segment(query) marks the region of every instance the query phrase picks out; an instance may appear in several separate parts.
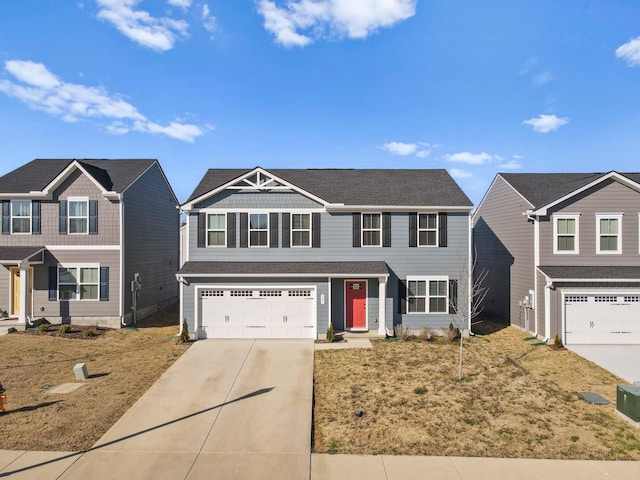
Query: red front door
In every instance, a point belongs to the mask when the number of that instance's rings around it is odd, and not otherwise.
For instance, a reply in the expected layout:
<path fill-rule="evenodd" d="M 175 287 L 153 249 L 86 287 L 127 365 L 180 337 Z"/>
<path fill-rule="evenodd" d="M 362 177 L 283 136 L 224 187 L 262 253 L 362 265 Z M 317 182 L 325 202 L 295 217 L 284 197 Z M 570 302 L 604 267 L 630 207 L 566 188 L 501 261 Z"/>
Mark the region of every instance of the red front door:
<path fill-rule="evenodd" d="M 346 329 L 367 329 L 366 314 L 366 281 L 346 281 L 345 284 L 346 296 Z"/>

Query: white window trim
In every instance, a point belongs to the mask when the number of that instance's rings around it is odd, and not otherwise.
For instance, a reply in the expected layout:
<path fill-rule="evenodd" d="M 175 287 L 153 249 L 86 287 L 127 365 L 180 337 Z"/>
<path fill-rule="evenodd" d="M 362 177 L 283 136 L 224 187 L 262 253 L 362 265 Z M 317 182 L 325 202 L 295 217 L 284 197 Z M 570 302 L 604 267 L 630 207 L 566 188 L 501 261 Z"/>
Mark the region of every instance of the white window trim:
<path fill-rule="evenodd" d="M 247 233 L 248 237 L 247 240 L 247 244 L 249 248 L 268 248 L 270 245 L 270 212 L 261 211 L 257 212 L 248 213 L 248 218 Z M 266 230 L 264 229 L 251 229 L 251 215 L 266 215 L 267 219 L 266 234 L 266 245 L 251 245 L 251 235 L 252 231 L 257 232 L 261 232 Z"/>
<path fill-rule="evenodd" d="M 289 244 L 291 248 L 310 248 L 312 244 L 312 214 L 309 212 L 289 212 L 290 216 L 290 242 Z M 303 232 L 308 231 L 309 235 L 309 240 L 307 245 L 294 245 L 293 240 L 293 235 L 294 231 L 293 224 L 293 215 L 307 215 L 309 218 L 309 229 L 295 229 L 295 232 Z"/>
<path fill-rule="evenodd" d="M 621 254 L 622 252 L 622 223 L 623 213 L 596 213 L 596 254 L 610 255 Z M 601 250 L 600 247 L 600 219 L 618 219 L 617 250 Z"/>
<path fill-rule="evenodd" d="M 450 296 L 449 287 L 449 276 L 406 276 L 407 291 L 406 298 L 407 305 L 406 314 L 411 315 L 441 315 L 449 313 Z M 429 281 L 445 281 L 446 287 L 446 312 L 429 312 L 429 299 L 431 298 L 429 294 Z M 425 312 L 409 312 L 409 281 L 426 281 L 425 289 L 426 287 L 425 296 Z M 438 296 L 432 298 L 442 298 Z"/>
<path fill-rule="evenodd" d="M 418 247 L 422 247 L 431 248 L 439 246 L 439 217 L 437 212 L 418 212 L 417 225 L 417 243 Z M 434 231 L 431 229 L 420 229 L 420 215 L 434 215 L 436 220 L 435 235 L 436 240 L 434 245 L 422 245 L 420 242 L 420 232 L 427 232 Z"/>
<path fill-rule="evenodd" d="M 226 248 L 227 244 L 227 214 L 220 212 L 205 212 L 205 219 L 206 222 L 205 227 L 205 235 L 206 247 L 215 248 Z M 224 220 L 224 229 L 209 229 L 209 220 L 208 222 L 209 215 L 219 215 L 223 216 Z M 220 245 L 209 245 L 209 232 L 219 232 L 221 231 L 223 232 L 224 244 Z"/>
<path fill-rule="evenodd" d="M 364 213 L 361 213 L 361 247 L 368 248 L 372 247 L 373 248 L 382 247 L 383 239 L 382 240 L 383 232 L 383 227 L 382 223 L 383 221 L 381 212 L 368 212 Z M 376 229 L 368 228 L 365 231 L 369 232 L 379 231 L 379 243 L 375 245 L 365 245 L 364 238 L 365 230 L 364 225 L 364 215 L 377 215 L 379 218 L 379 223 L 380 227 Z"/>
<path fill-rule="evenodd" d="M 67 231 L 69 235 L 89 235 L 89 207 L 89 197 L 75 197 L 71 196 L 67 198 Z M 72 218 L 70 212 L 71 202 L 82 202 L 86 203 L 87 207 L 87 212 L 86 217 L 74 216 L 73 219 L 86 218 L 86 232 L 71 232 L 71 222 Z"/>
<path fill-rule="evenodd" d="M 553 253 L 563 255 L 565 254 L 570 255 L 579 254 L 579 224 L 580 214 L 552 214 L 553 224 Z M 557 221 L 561 219 L 575 219 L 575 249 L 571 251 L 567 250 L 558 250 L 558 236 Z"/>
<path fill-rule="evenodd" d="M 33 203 L 29 200 L 10 200 L 10 230 L 12 235 L 32 235 L 32 225 L 33 207 Z M 26 216 L 15 216 L 14 214 L 13 207 L 14 201 L 25 201 L 29 202 L 29 213 L 28 217 Z M 14 232 L 13 221 L 15 219 L 24 219 L 28 218 L 28 222 L 29 232 Z"/>
<path fill-rule="evenodd" d="M 72 264 L 58 264 L 57 269 L 57 298 L 59 302 L 95 302 L 100 301 L 100 264 L 82 263 L 74 263 Z M 64 299 L 60 298 L 60 268 L 65 268 L 67 269 L 74 268 L 78 269 L 78 276 L 76 284 L 76 298 L 72 299 Z M 84 284 L 80 281 L 79 270 L 83 268 L 94 268 L 98 270 L 98 279 L 96 283 L 84 283 L 87 285 L 97 285 L 97 298 L 93 299 L 80 299 L 80 286 Z M 72 284 L 63 284 L 67 286 Z"/>

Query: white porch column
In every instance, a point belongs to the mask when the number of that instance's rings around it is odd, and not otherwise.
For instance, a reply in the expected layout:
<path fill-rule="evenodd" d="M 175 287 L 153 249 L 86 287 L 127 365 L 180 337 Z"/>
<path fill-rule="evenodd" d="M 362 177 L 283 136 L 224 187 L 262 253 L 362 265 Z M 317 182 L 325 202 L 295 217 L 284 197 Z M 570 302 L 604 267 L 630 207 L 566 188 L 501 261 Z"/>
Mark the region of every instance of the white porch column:
<path fill-rule="evenodd" d="M 19 265 L 20 270 L 19 287 L 19 312 L 18 319 L 19 323 L 26 323 L 27 314 L 29 310 L 29 293 L 28 289 L 29 283 L 29 265 L 21 263 Z"/>
<path fill-rule="evenodd" d="M 379 303 L 378 326 L 378 335 L 385 336 L 386 332 L 386 297 L 387 277 L 379 277 Z"/>

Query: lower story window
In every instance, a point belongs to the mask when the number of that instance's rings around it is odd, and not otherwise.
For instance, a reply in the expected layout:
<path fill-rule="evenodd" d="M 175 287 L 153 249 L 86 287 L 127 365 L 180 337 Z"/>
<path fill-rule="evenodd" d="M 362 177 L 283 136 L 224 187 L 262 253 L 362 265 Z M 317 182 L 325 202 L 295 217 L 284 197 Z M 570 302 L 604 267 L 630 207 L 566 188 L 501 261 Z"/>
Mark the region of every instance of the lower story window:
<path fill-rule="evenodd" d="M 66 267 L 60 266 L 58 270 L 58 296 L 59 300 L 98 300 L 100 292 L 100 270 L 98 266 L 76 267 L 77 266 Z"/>
<path fill-rule="evenodd" d="M 448 279 L 443 277 L 425 277 L 413 278 L 409 277 L 407 280 L 407 313 L 448 313 Z"/>

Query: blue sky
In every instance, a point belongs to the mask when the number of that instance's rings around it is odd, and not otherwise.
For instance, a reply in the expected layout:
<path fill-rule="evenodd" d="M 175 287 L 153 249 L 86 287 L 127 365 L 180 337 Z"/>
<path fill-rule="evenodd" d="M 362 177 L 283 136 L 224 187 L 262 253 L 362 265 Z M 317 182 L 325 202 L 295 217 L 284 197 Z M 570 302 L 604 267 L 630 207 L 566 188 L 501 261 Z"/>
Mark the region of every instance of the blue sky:
<path fill-rule="evenodd" d="M 13 0 L 0 3 L 0 175 L 36 158 L 158 158 L 181 202 L 185 201 L 208 168 L 446 168 L 477 205 L 496 172 L 639 171 L 640 149 L 640 2 L 634 0 L 197 0 Z"/>

